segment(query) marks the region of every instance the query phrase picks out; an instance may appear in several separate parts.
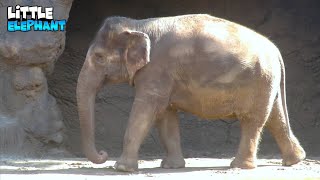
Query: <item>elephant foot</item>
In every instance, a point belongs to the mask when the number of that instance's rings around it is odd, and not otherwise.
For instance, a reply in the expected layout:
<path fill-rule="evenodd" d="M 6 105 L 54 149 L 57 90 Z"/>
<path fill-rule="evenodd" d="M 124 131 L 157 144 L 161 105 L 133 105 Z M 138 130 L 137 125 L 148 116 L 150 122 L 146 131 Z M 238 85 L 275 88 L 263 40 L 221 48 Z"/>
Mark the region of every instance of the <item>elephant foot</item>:
<path fill-rule="evenodd" d="M 161 163 L 161 167 L 167 169 L 171 169 L 184 168 L 185 166 L 185 161 L 183 157 L 168 157 L 164 159 L 163 159 Z"/>
<path fill-rule="evenodd" d="M 137 160 L 132 160 L 128 161 L 130 160 L 125 161 L 121 159 L 120 160 L 116 162 L 114 166 L 116 170 L 124 172 L 133 172 L 137 170 L 138 170 L 138 165 Z"/>
<path fill-rule="evenodd" d="M 245 159 L 240 160 L 237 158 L 236 158 L 231 162 L 230 167 L 233 168 L 249 169 L 252 169 L 257 167 L 257 166 L 255 162 L 251 160 L 243 160 Z"/>
<path fill-rule="evenodd" d="M 304 159 L 306 158 L 306 154 L 304 150 L 300 147 L 292 153 L 288 155 L 285 155 L 283 158 L 282 165 L 285 166 L 290 166 L 298 163 Z"/>

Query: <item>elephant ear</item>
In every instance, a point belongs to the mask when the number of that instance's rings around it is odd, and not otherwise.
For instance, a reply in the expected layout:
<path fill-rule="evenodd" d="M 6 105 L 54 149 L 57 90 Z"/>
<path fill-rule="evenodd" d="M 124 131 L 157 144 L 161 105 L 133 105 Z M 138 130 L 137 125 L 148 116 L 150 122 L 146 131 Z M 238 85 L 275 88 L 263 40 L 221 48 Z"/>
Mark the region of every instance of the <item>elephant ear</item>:
<path fill-rule="evenodd" d="M 129 79 L 130 85 L 133 85 L 133 82 L 134 76 L 138 70 L 139 70 L 147 64 L 150 60 L 150 40 L 148 35 L 142 32 L 136 31 L 128 31 L 130 30 L 123 32 L 126 37 L 127 45 L 125 53 L 125 61 L 127 70 L 129 75 Z"/>

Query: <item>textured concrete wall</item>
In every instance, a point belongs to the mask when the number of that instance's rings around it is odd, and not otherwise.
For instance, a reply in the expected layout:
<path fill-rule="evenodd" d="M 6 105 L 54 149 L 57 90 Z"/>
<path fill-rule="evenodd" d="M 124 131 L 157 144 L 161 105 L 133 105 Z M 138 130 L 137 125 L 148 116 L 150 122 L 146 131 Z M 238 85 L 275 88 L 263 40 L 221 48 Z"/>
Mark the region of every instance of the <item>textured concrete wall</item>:
<path fill-rule="evenodd" d="M 0 0 L 0 138 L 0 154 L 9 154 L 18 153 L 16 154 L 39 155 L 45 153 L 51 149 L 49 144 L 59 144 L 63 142 L 63 135 L 62 131 L 64 127 L 60 111 L 53 96 L 48 93 L 47 76 L 53 72 L 54 64 L 62 53 L 65 46 L 65 32 L 7 32 L 7 7 L 19 5 L 22 6 L 28 5 L 30 6 L 35 5 L 54 8 L 53 15 L 54 19 L 68 19 L 70 9 L 72 4 L 72 0 L 59 0 L 55 1 L 43 0 L 36 0 L 32 1 L 22 0 Z"/>

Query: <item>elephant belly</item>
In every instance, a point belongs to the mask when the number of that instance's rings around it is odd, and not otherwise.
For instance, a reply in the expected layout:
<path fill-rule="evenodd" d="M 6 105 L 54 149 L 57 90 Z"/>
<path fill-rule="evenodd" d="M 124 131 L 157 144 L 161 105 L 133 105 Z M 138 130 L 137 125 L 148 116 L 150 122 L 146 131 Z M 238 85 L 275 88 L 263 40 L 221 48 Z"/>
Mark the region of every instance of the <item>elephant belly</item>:
<path fill-rule="evenodd" d="M 239 108 L 237 108 L 237 100 L 235 100 L 235 96 L 233 93 L 229 93 L 225 91 L 219 90 L 209 90 L 209 92 L 205 92 L 201 91 L 196 93 L 181 93 L 178 95 L 174 95 L 171 100 L 171 106 L 182 111 L 189 112 L 195 115 L 205 119 L 224 119 L 235 118 L 235 115 Z"/>
<path fill-rule="evenodd" d="M 222 65 L 223 61 L 218 60 L 213 62 L 203 61 L 203 65 L 201 65 L 202 61 L 198 61 L 198 63 L 188 65 L 183 67 L 193 67 L 191 68 L 187 68 L 182 72 L 188 72 L 187 76 L 179 76 L 184 78 L 174 81 L 176 82 L 171 100 L 172 104 L 178 109 L 189 112 L 200 117 L 208 119 L 225 118 L 234 118 L 235 115 L 246 111 L 252 107 L 252 101 L 256 93 L 255 90 L 259 82 L 259 73 L 256 69 L 256 64 L 251 66 L 244 65 L 235 60 L 227 68 L 227 65 Z"/>

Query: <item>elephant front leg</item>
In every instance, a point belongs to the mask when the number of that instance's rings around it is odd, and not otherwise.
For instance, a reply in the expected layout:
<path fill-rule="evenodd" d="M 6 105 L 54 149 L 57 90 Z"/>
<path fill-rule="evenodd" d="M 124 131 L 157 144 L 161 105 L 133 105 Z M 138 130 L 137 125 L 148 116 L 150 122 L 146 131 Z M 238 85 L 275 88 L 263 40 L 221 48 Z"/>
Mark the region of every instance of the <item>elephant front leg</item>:
<path fill-rule="evenodd" d="M 167 157 L 162 160 L 161 165 L 162 168 L 181 168 L 185 167 L 185 161 L 182 154 L 180 140 L 179 120 L 177 114 L 176 110 L 169 109 L 159 118 L 158 119 L 156 124 L 160 137 L 161 142 L 164 147 L 166 151 Z"/>
<path fill-rule="evenodd" d="M 155 118 L 156 114 L 159 110 L 158 104 L 151 98 L 146 97 L 142 98 L 136 97 L 133 104 L 132 111 L 131 111 L 127 127 L 125 134 L 123 145 L 123 151 L 120 159 L 116 162 L 115 167 L 117 170 L 122 171 L 132 172 L 138 169 L 138 152 L 141 144 L 145 138 L 151 127 Z"/>

